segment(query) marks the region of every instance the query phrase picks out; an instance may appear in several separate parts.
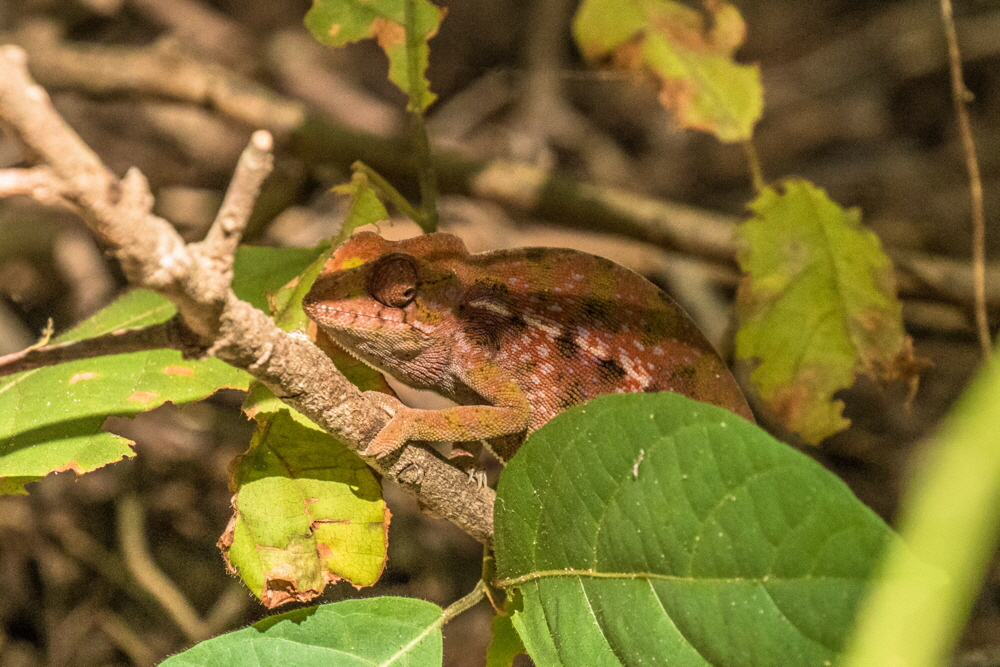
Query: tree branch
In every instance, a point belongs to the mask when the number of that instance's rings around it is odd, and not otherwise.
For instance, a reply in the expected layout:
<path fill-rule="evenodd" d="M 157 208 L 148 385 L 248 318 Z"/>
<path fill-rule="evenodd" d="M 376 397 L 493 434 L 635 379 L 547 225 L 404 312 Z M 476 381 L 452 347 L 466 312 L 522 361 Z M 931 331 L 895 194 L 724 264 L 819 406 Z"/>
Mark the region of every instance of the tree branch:
<path fill-rule="evenodd" d="M 336 126 L 324 118 L 309 114 L 304 106 L 238 74 L 184 56 L 163 47 L 71 46 L 58 40 L 54 27 L 37 23 L 13 35 L 29 51 L 37 78 L 48 86 L 81 90 L 94 94 L 117 93 L 147 95 L 209 106 L 235 120 L 291 138 L 296 151 L 312 166 L 334 162 L 346 172 L 356 159 L 364 162 L 396 184 L 413 178 L 417 164 L 406 140 Z M 619 189 L 583 183 L 544 169 L 506 162 L 471 160 L 442 149 L 432 154 L 442 193 L 470 194 L 554 223 L 577 229 L 608 231 L 718 264 L 734 266 L 736 247 L 733 232 L 739 217 L 647 197 Z M 965 308 L 974 305 L 975 283 L 970 264 L 918 252 L 889 251 L 896 263 L 900 296 L 942 300 Z M 967 58 L 985 48 L 996 49 L 992 25 L 1000 20 L 1000 12 L 994 17 L 979 17 L 980 23 L 965 22 L 964 29 L 979 35 L 979 48 L 966 49 Z M 986 265 L 985 298 L 990 309 L 1000 309 L 1000 265 Z M 885 26 L 897 26 L 894 11 L 874 21 L 880 35 Z"/>
<path fill-rule="evenodd" d="M 208 240 L 188 247 L 169 223 L 151 213 L 153 200 L 144 177 L 134 167 L 119 181 L 52 108 L 47 93 L 28 76 L 26 52 L 17 46 L 0 46 L 0 116 L 53 174 L 65 198 L 77 206 L 90 228 L 112 248 L 132 285 L 152 289 L 173 302 L 184 325 L 192 331 L 198 346 L 224 361 L 253 375 L 283 400 L 355 450 L 362 450 L 389 418 L 339 373 L 329 358 L 303 335 L 280 330 L 270 317 L 235 296 L 229 284 L 231 258 L 221 261 L 202 261 L 236 245 L 244 214 L 251 208 L 256 189 L 269 168 L 270 136 L 257 133 L 241 159 L 242 166 Z M 422 505 L 449 520 L 481 542 L 488 543 L 492 540 L 492 506 L 495 495 L 489 488 L 480 488 L 466 475 L 427 449 L 409 445 L 395 458 L 380 462 L 366 458 L 367 463 L 417 496 Z"/>

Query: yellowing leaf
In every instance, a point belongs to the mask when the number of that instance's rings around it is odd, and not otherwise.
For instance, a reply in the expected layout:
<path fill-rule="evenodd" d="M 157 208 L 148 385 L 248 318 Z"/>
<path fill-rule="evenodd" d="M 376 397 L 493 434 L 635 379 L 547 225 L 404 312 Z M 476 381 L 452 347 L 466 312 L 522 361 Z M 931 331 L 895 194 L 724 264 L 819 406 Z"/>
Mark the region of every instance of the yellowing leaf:
<path fill-rule="evenodd" d="M 236 570 L 253 593 L 269 608 L 293 601 L 306 602 L 321 594 L 327 584 L 344 579 L 358 587 L 370 585 L 379 578 L 386 560 L 386 538 L 390 514 L 382 499 L 380 483 L 374 472 L 350 450 L 286 408 L 270 414 L 258 414 L 258 426 L 248 452 L 238 459 L 233 469 L 234 515 L 218 544 L 231 569 Z"/>
<path fill-rule="evenodd" d="M 358 587 L 374 584 L 385 564 L 389 513 L 382 499 L 379 479 L 351 450 L 279 400 L 266 386 L 254 381 L 244 402 L 243 410 L 258 423 L 249 451 L 237 460 L 232 475 L 234 515 L 218 543 L 225 559 L 268 608 L 294 601 L 306 602 L 321 594 L 329 583 L 346 580 Z M 268 297 L 275 322 L 285 330 L 315 328 L 302 312 L 301 301 L 332 252 L 328 247 L 300 274 Z M 330 355 L 348 377 L 364 389 L 388 389 L 382 374 L 358 362 L 330 343 L 338 356 Z"/>
<path fill-rule="evenodd" d="M 738 258 L 745 275 L 738 292 L 740 327 L 737 337 L 737 356 L 760 361 L 751 376 L 762 396 L 787 427 L 812 444 L 847 427 L 850 421 L 842 416 L 843 402 L 832 398 L 835 392 L 852 384 L 858 372 L 890 380 L 901 378 L 915 382 L 919 365 L 914 358 L 911 340 L 905 334 L 901 318 L 901 305 L 896 296 L 891 265 L 874 233 L 861 227 L 859 211 L 842 209 L 822 190 L 803 180 L 790 179 L 784 183 L 784 193 L 768 187 L 750 206 L 755 215 L 739 229 L 747 247 Z"/>
<path fill-rule="evenodd" d="M 437 98 L 430 90 L 425 74 L 427 68 L 429 51 L 428 40 L 434 36 L 445 12 L 427 0 L 416 0 L 414 4 L 416 33 L 415 47 L 418 60 L 418 94 L 413 98 L 407 61 L 404 4 L 404 0 L 315 0 L 305 17 L 305 24 L 317 40 L 327 45 L 336 47 L 374 37 L 389 59 L 389 78 L 405 93 L 411 96 L 411 104 L 416 104 L 419 110 L 423 110 Z"/>
<path fill-rule="evenodd" d="M 673 112 L 681 126 L 714 133 L 722 142 L 748 141 L 763 110 L 763 96 L 757 65 L 739 65 L 733 59 L 733 53 L 744 41 L 746 28 L 737 8 L 719 0 L 704 0 L 705 14 L 672 0 L 583 0 L 574 20 L 573 31 L 578 45 L 587 59 L 608 59 L 616 66 L 630 70 L 648 69 L 660 82 L 660 102 Z"/>

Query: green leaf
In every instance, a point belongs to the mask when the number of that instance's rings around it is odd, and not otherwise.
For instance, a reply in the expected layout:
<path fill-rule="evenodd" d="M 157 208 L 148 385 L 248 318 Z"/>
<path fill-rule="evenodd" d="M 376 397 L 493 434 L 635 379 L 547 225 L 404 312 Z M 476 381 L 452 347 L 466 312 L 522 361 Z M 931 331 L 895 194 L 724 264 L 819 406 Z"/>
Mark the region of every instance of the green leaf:
<path fill-rule="evenodd" d="M 739 358 L 760 360 L 751 377 L 766 402 L 788 428 L 800 434 L 805 441 L 814 443 L 849 426 L 849 421 L 842 416 L 843 402 L 832 398 L 835 392 L 851 385 L 859 372 L 891 380 L 901 377 L 915 384 L 919 367 L 902 324 L 901 305 L 896 296 L 890 260 L 885 255 L 875 234 L 861 226 L 859 211 L 842 209 L 822 190 L 805 181 L 792 178 L 784 183 L 784 193 L 767 187 L 750 206 L 755 216 L 739 228 L 746 247 L 738 260 L 745 274 L 738 293 L 738 312 L 741 325 L 735 341 Z"/>
<path fill-rule="evenodd" d="M 385 564 L 389 513 L 382 499 L 379 479 L 358 456 L 311 421 L 276 398 L 267 387 L 255 382 L 244 401 L 244 411 L 258 423 L 248 453 L 238 459 L 232 470 L 234 515 L 218 543 L 229 566 L 269 608 L 293 601 L 304 602 L 319 596 L 328 584 L 344 579 L 361 588 L 377 581 Z M 302 329 L 309 324 L 300 303 L 333 250 L 327 247 L 296 277 L 269 296 L 276 323 L 285 330 Z M 374 390 L 386 385 L 383 377 L 372 369 L 351 367 L 358 380 Z M 347 358 L 338 347 L 333 352 Z"/>
<path fill-rule="evenodd" d="M 587 59 L 609 59 L 618 67 L 633 70 L 647 69 L 660 81 L 660 102 L 673 112 L 681 126 L 712 132 L 723 142 L 748 141 L 763 110 L 763 96 L 757 65 L 739 65 L 733 59 L 733 53 L 745 40 L 746 27 L 737 9 L 731 5 L 717 0 L 706 0 L 704 14 L 673 0 L 585 0 L 579 7 L 573 23 L 574 38 Z M 710 16 L 710 29 L 706 27 L 706 16 Z"/>
<path fill-rule="evenodd" d="M 335 248 L 347 240 L 357 228 L 367 225 L 376 225 L 381 222 L 389 219 L 388 211 L 371 186 L 368 176 L 362 172 L 355 170 L 350 181 L 332 188 L 333 192 L 350 197 L 350 204 L 343 224 L 339 233 L 332 244 Z"/>
<path fill-rule="evenodd" d="M 315 0 L 305 17 L 305 24 L 317 40 L 329 46 L 338 47 L 367 38 L 375 38 L 389 59 L 389 79 L 408 95 L 412 93 L 408 71 L 404 22 L 404 0 Z M 421 110 L 425 109 L 437 98 L 430 90 L 425 74 L 427 68 L 429 52 L 428 40 L 435 36 L 445 12 L 427 0 L 414 0 L 415 22 L 418 37 L 417 50 L 419 79 L 417 98 L 410 101 Z"/>
<path fill-rule="evenodd" d="M 351 600 L 298 610 L 269 617 L 249 627 L 205 641 L 162 662 L 161 667 L 245 667 L 249 665 L 294 665 L 298 667 L 440 667 L 442 663 L 441 609 L 432 603 L 408 598 L 380 597 L 363 600 Z"/>
<path fill-rule="evenodd" d="M 495 615 L 492 620 L 491 628 L 492 632 L 492 639 L 487 652 L 486 667 L 511 667 L 517 655 L 526 653 L 526 649 L 513 625 L 511 616 Z"/>
<path fill-rule="evenodd" d="M 523 611 L 514 615 L 514 624 L 538 667 L 589 665 L 825 665 L 842 649 L 856 607 L 877 556 L 892 534 L 838 479 L 815 462 L 728 411 L 672 393 L 603 396 L 562 413 L 529 438 L 501 476 L 495 508 L 496 562 L 501 585 L 518 587 L 524 595 Z"/>
<path fill-rule="evenodd" d="M 1000 402 L 1000 350 L 994 350 L 994 359 L 988 362 L 965 392 L 930 446 L 922 447 L 901 506 L 900 532 L 909 550 L 898 544 L 886 554 L 880 579 L 859 613 L 859 624 L 845 663 L 851 667 L 880 667 L 884 665 L 905 665 L 909 667 L 933 667 L 963 662 L 951 658 L 971 610 L 982 590 L 984 575 L 994 579 L 996 546 L 1000 531 L 1000 434 L 995 413 Z M 939 569 L 937 577 L 920 569 L 910 553 Z M 904 585 L 910 581 L 920 582 L 920 586 Z"/>
<path fill-rule="evenodd" d="M 252 592 L 270 608 L 291 601 L 307 602 L 323 592 L 326 585 L 344 579 L 358 587 L 370 585 L 379 578 L 385 563 L 389 513 L 382 499 L 380 481 L 358 456 L 303 417 L 285 408 L 271 414 L 257 414 L 258 426 L 248 451 L 233 466 L 234 516 L 219 542 L 230 567 L 236 570 Z"/>
<path fill-rule="evenodd" d="M 312 248 L 278 248 L 247 246 L 240 246 L 235 257 L 233 287 L 237 296 L 265 312 L 270 312 L 267 298 L 268 294 L 277 291 L 298 276 L 323 253 L 329 249 L 329 244 L 324 243 Z"/>
<path fill-rule="evenodd" d="M 100 430 L 105 418 L 112 415 L 134 415 L 154 408 L 168 401 L 179 404 L 200 400 L 223 388 L 247 389 L 251 376 L 216 359 L 186 360 L 173 350 L 155 350 L 76 361 L 0 378 L 0 493 L 25 493 L 24 483 L 37 481 L 50 472 L 72 470 L 81 474 L 133 455 L 130 440 Z M 276 289 L 302 270 L 321 250 L 311 249 L 241 248 L 236 255 L 233 286 L 239 297 L 261 306 L 267 291 Z M 147 290 L 134 290 L 52 342 L 80 340 L 122 329 L 137 328 L 164 322 L 176 314 L 173 305 L 163 297 Z"/>
<path fill-rule="evenodd" d="M 0 378 L 0 490 L 6 493 L 25 493 L 24 484 L 38 480 L 52 472 L 71 470 L 81 474 L 133 455 L 129 440 L 100 430 L 104 420 L 111 415 L 132 415 L 153 409 L 168 401 L 179 404 L 203 399 L 223 387 L 246 389 L 250 376 L 215 359 L 187 360 L 174 350 L 155 350 L 76 361 Z M 84 339 L 121 329 L 141 327 L 167 321 L 176 311 L 165 298 L 145 290 L 136 290 L 126 294 L 74 329 L 57 338 L 54 342 Z"/>

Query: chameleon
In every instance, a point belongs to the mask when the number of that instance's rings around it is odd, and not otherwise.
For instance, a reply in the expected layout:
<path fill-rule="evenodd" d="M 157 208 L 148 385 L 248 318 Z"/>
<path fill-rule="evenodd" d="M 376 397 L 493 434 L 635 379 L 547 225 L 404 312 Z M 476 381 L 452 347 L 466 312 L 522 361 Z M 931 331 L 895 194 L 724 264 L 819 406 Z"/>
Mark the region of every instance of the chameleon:
<path fill-rule="evenodd" d="M 755 418 L 727 366 L 682 308 L 662 290 L 635 272 L 603 258 L 570 249 L 521 248 L 469 254 L 461 238 L 436 232 L 393 243 L 372 232 L 358 232 L 334 251 L 303 300 L 304 312 L 338 345 L 368 365 L 412 387 L 432 390 L 459 405 L 439 410 L 412 409 L 386 393 L 365 392 L 393 416 L 362 453 L 382 459 L 410 441 L 483 441 L 502 462 L 510 459 L 526 436 L 563 411 L 596 396 L 609 393 L 672 391 L 726 408 L 751 422 Z"/>

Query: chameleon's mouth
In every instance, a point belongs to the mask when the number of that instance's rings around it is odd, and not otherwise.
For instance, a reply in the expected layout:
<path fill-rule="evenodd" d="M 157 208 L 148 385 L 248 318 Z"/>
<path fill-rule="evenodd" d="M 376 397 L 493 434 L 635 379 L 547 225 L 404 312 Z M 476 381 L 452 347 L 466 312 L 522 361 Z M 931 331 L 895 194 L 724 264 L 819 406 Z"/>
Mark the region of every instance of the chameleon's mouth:
<path fill-rule="evenodd" d="M 345 330 L 359 329 L 368 330 L 380 329 L 385 330 L 403 330 L 412 328 L 411 324 L 406 322 L 405 313 L 401 310 L 382 307 L 359 309 L 357 304 L 350 304 L 346 307 L 338 308 L 336 304 L 326 303 L 311 304 L 307 309 L 308 314 L 322 326 Z"/>
<path fill-rule="evenodd" d="M 404 309 L 386 307 L 379 304 L 369 304 L 364 308 L 359 308 L 358 304 L 349 302 L 342 306 L 337 302 L 319 302 L 304 306 L 309 316 L 323 328 L 335 330 L 348 334 L 355 334 L 356 339 L 368 339 L 368 335 L 356 335 L 362 332 L 377 332 L 381 335 L 431 336 L 438 327 L 413 318 L 413 314 Z"/>

